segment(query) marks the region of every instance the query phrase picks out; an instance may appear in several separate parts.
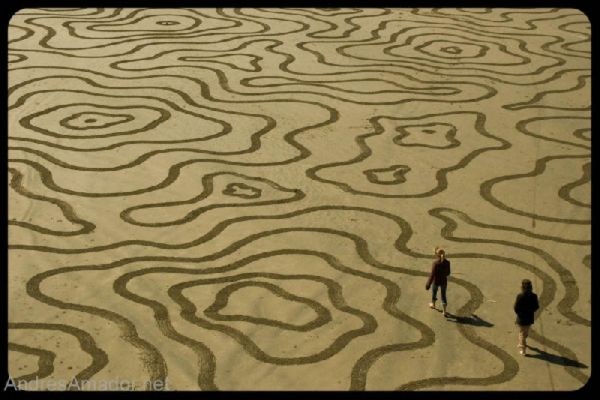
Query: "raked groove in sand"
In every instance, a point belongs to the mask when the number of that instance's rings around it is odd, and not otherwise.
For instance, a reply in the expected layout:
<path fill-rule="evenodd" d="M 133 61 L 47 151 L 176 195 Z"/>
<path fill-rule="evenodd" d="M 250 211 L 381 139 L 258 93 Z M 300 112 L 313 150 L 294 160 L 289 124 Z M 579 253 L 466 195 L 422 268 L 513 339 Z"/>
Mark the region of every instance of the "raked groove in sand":
<path fill-rule="evenodd" d="M 135 389 L 153 389 L 152 382 L 177 390 L 574 390 L 588 381 L 591 369 L 591 39 L 589 19 L 577 9 L 526 9 L 230 8 L 168 9 L 59 8 L 18 10 L 9 24 L 9 236 L 9 373 L 14 380 L 46 383 L 77 380 L 147 382 Z M 522 278 L 532 279 L 541 306 L 529 340 L 529 357 L 519 356 L 512 306 Z M 430 294 L 423 290 L 436 244 L 445 247 L 453 269 L 448 291 L 451 319 L 427 308 Z"/>

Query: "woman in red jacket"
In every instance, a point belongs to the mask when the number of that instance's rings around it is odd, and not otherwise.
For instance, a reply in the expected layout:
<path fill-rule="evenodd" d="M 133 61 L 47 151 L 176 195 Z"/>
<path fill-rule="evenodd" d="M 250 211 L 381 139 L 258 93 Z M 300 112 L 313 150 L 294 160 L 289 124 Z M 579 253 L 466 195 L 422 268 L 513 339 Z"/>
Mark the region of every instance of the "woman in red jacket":
<path fill-rule="evenodd" d="M 436 258 L 432 265 L 432 270 L 426 285 L 426 291 L 430 288 L 433 282 L 432 295 L 432 302 L 429 304 L 430 308 L 435 309 L 435 305 L 437 298 L 437 293 L 439 287 L 441 290 L 441 295 L 443 311 L 443 315 L 447 317 L 447 300 L 446 296 L 447 282 L 447 278 L 450 274 L 450 261 L 446 259 L 445 252 L 442 248 L 436 247 L 434 251 Z"/>

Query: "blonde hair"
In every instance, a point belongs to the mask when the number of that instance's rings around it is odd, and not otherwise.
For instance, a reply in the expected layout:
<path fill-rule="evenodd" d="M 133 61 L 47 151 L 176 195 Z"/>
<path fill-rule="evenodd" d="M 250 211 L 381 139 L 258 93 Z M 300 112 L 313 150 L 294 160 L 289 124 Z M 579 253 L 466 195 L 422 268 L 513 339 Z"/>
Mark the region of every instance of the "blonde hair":
<path fill-rule="evenodd" d="M 436 246 L 434 250 L 435 254 L 438 255 L 443 261 L 445 258 L 445 251 L 444 249 L 437 246 Z"/>

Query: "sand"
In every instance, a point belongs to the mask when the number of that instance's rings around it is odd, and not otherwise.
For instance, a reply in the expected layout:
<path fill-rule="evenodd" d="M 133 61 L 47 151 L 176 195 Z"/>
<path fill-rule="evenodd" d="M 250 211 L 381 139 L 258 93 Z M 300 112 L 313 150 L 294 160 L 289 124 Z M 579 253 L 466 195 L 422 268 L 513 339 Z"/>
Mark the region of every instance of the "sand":
<path fill-rule="evenodd" d="M 584 14 L 574 9 L 83 9 L 21 9 L 9 25 L 9 376 L 33 390 L 75 388 L 124 389 L 221 390 L 578 390 L 591 374 L 591 68 L 590 23 Z M 531 279 L 541 306 L 532 329 L 527 357 L 519 356 L 513 304 L 523 278 Z M 436 246 L 445 248 L 453 270 L 448 286 L 448 318 L 427 306 L 431 295 L 424 289 Z"/>

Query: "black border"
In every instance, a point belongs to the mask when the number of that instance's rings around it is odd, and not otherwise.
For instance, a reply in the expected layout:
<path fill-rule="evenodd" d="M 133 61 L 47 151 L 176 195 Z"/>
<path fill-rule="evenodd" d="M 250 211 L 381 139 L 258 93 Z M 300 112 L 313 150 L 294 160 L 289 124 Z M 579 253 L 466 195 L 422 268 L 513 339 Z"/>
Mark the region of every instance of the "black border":
<path fill-rule="evenodd" d="M 0 1 L 2 12 L 2 19 L 5 38 L 2 42 L 2 60 L 8 61 L 8 25 L 11 18 L 18 10 L 26 8 L 79 7 L 177 8 L 182 7 L 204 8 L 213 7 L 361 7 L 365 8 L 378 7 L 403 8 L 422 7 L 486 7 L 509 8 L 569 8 L 578 9 L 586 15 L 594 28 L 593 0 L 545 0 L 511 0 L 507 1 L 463 0 L 450 1 L 405 0 L 401 1 L 383 0 L 356 1 L 322 0 L 303 1 L 283 0 L 276 1 L 270 0 L 244 2 L 239 0 L 221 0 L 217 2 L 208 2 L 185 0 L 152 1 L 144 0 L 104 0 L 100 1 L 80 0 L 27 0 L 8 2 Z M 360 392 L 332 391 L 270 391 L 202 392 L 198 391 L 174 392 L 109 392 L 111 397 L 132 396 L 140 395 L 164 397 L 168 395 L 219 398 L 226 398 L 233 396 L 264 398 L 312 398 L 316 396 L 384 397 L 411 398 L 435 398 L 443 400 L 471 398 L 502 399 L 536 398 L 545 399 L 590 399 L 597 388 L 594 382 L 592 369 L 591 379 L 577 391 L 451 391 L 447 392 L 433 391 L 403 392 L 372 391 Z M 6 336 L 2 344 L 2 363 L 1 367 L 2 391 L 8 378 L 8 263 L 8 246 L 4 247 L 6 264 L 0 266 L 3 270 L 0 274 L 5 295 L 4 305 L 0 307 L 1 312 L 2 330 Z M 104 392 L 29 392 L 8 390 L 1 395 L 17 398 L 25 395 L 42 396 L 75 396 L 81 394 L 89 396 L 101 395 L 105 396 Z M 3 88 L 8 88 L 8 63 L 5 63 L 5 72 L 0 74 Z M 3 187 L 6 191 L 1 201 L 8 203 L 8 178 L 2 173 Z M 8 245 L 8 214 L 4 213 L 4 220 L 4 244 Z M 7 110 L 9 100 L 6 95 L 1 97 L 0 109 Z M 8 138 L 5 138 L 2 156 L 8 158 Z M 1 116 L 5 120 L 4 125 L 8 137 L 8 115 L 5 110 Z M 592 39 L 592 69 L 594 64 L 595 43 Z M 594 303 L 594 280 L 592 271 L 592 303 Z M 592 306 L 592 338 L 595 314 Z M 595 348 L 592 344 L 592 365 L 595 359 Z M 594 235 L 592 226 L 592 248 L 594 248 Z M 592 98 L 594 98 L 594 86 L 592 84 Z M 596 171 L 594 163 L 591 170 Z"/>

